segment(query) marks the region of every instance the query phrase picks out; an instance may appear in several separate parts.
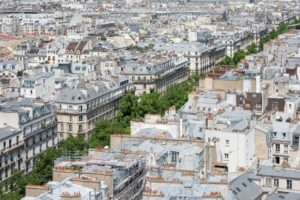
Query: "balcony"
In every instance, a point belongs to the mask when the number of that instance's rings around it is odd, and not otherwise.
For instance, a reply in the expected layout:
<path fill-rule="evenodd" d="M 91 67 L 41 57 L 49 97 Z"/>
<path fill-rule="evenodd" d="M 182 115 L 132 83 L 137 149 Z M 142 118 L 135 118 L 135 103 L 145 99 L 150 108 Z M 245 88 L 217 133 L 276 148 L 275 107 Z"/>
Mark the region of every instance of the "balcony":
<path fill-rule="evenodd" d="M 85 113 L 89 111 L 91 109 L 83 109 L 79 110 L 69 109 L 57 109 L 56 111 L 59 113 L 71 113 L 75 114 L 80 113 Z"/>
<path fill-rule="evenodd" d="M 42 132 L 49 129 L 53 128 L 57 126 L 57 122 L 55 120 L 53 123 L 45 124 L 41 126 L 42 127 L 36 129 L 28 134 L 26 134 L 26 136 L 27 138 L 37 134 L 40 132 Z"/>
<path fill-rule="evenodd" d="M 6 153 L 10 151 L 14 151 L 13 150 L 23 146 L 24 145 L 24 141 L 20 141 L 22 142 L 19 142 L 10 146 L 11 147 L 7 147 L 3 149 L 0 151 L 2 155 L 3 154 Z"/>

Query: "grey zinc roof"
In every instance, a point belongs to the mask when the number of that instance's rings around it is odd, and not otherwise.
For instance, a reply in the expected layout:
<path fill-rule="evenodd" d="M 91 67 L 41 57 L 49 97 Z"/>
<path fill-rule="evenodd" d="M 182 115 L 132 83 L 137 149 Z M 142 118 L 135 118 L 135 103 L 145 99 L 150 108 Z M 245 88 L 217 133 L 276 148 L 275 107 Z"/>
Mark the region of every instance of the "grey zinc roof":
<path fill-rule="evenodd" d="M 36 75 L 32 75 L 25 78 L 23 79 L 29 81 L 34 81 L 38 80 L 42 78 L 47 78 L 53 75 L 52 73 L 42 73 L 44 74 Z"/>
<path fill-rule="evenodd" d="M 84 199 L 90 195 L 91 197 L 91 199 L 95 199 L 94 196 L 95 195 L 98 193 L 93 190 L 93 189 L 75 184 L 71 182 L 69 177 L 61 182 L 49 182 L 48 184 L 51 188 L 51 192 L 46 192 L 33 199 L 40 200 L 44 200 L 61 199 L 61 194 L 64 192 L 66 192 L 70 194 L 74 194 L 74 192 L 79 192 L 81 195 L 82 199 Z"/>
<path fill-rule="evenodd" d="M 299 170 L 289 169 L 278 167 L 267 166 L 263 166 L 258 170 L 257 175 L 260 176 L 277 177 L 285 178 L 290 179 L 300 179 L 300 172 Z"/>
<path fill-rule="evenodd" d="M 258 198 L 259 196 L 263 194 L 263 192 L 261 188 L 255 183 L 251 180 L 256 180 L 260 178 L 253 173 L 245 173 L 243 174 L 232 181 L 231 181 L 229 185 L 229 189 L 233 192 L 234 196 L 239 200 L 254 200 Z"/>
<path fill-rule="evenodd" d="M 75 103 L 79 103 L 84 102 L 87 98 L 83 92 L 79 90 L 71 88 L 63 88 L 57 98 L 57 102 Z"/>
<path fill-rule="evenodd" d="M 105 84 L 98 84 L 96 88 L 94 87 L 90 87 L 86 89 L 83 89 L 87 92 L 86 93 L 82 91 L 79 89 L 70 88 L 66 88 L 62 89 L 57 98 L 57 102 L 62 103 L 83 103 L 87 101 L 98 97 L 109 91 L 109 90 Z"/>
<path fill-rule="evenodd" d="M 12 136 L 18 132 L 19 130 L 15 128 L 10 126 L 5 126 L 7 127 L 0 128 L 0 140 L 1 140 L 8 137 Z"/>
<path fill-rule="evenodd" d="M 269 196 L 265 199 L 268 200 L 300 200 L 300 193 L 276 193 L 275 194 L 267 195 Z"/>
<path fill-rule="evenodd" d="M 200 52 L 208 50 L 208 46 L 203 44 L 199 42 L 182 42 L 178 43 L 161 43 L 155 46 L 155 49 L 159 50 L 172 51 L 181 51 L 186 52 L 191 51 Z"/>
<path fill-rule="evenodd" d="M 167 131 L 155 128 L 144 128 L 146 129 L 142 129 L 135 134 L 136 135 L 140 136 L 144 136 L 159 137 L 164 135 L 164 133 L 166 137 L 167 135 L 167 138 L 172 138 L 171 134 Z"/>

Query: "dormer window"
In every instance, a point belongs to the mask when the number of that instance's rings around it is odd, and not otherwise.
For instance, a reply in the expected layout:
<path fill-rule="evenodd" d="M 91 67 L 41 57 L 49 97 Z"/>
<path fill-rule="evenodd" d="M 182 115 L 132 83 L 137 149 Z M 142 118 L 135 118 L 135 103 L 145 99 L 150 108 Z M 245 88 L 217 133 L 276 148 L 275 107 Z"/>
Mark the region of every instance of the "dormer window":
<path fill-rule="evenodd" d="M 285 138 L 286 137 L 286 133 L 282 133 L 283 137 Z"/>

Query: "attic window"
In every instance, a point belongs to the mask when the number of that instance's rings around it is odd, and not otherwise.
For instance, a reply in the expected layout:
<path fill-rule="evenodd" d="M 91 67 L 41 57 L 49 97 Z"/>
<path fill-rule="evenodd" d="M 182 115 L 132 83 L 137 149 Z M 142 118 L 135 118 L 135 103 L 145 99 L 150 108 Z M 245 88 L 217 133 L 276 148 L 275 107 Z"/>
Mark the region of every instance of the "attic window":
<path fill-rule="evenodd" d="M 286 133 L 284 133 L 282 134 L 284 138 L 286 137 Z"/>
<path fill-rule="evenodd" d="M 239 192 L 241 192 L 241 191 L 237 186 L 236 190 Z"/>
<path fill-rule="evenodd" d="M 81 97 L 78 97 L 78 100 L 81 100 Z"/>
<path fill-rule="evenodd" d="M 248 186 L 244 183 L 241 184 L 245 187 L 246 187 Z"/>

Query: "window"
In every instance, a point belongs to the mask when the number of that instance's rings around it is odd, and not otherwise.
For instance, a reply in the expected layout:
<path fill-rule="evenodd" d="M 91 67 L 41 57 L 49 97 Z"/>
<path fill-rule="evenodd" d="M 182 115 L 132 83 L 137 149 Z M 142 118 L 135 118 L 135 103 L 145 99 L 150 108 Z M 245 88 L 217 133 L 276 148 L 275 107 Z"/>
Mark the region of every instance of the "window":
<path fill-rule="evenodd" d="M 83 116 L 81 114 L 79 117 L 79 121 L 83 121 Z"/>
<path fill-rule="evenodd" d="M 286 133 L 282 133 L 284 139 L 286 137 Z"/>
<path fill-rule="evenodd" d="M 224 155 L 225 159 L 228 159 L 229 158 L 229 154 L 225 153 Z"/>
<path fill-rule="evenodd" d="M 82 111 L 83 110 L 82 106 L 79 106 L 79 111 Z"/>
<path fill-rule="evenodd" d="M 292 189 L 292 180 L 287 180 L 287 189 Z"/>
<path fill-rule="evenodd" d="M 226 145 L 229 145 L 229 140 L 226 140 Z"/>
<path fill-rule="evenodd" d="M 16 138 L 16 142 L 18 145 L 19 141 L 19 136 L 17 136 Z"/>
<path fill-rule="evenodd" d="M 275 163 L 278 164 L 280 163 L 280 158 L 279 157 L 275 157 Z"/>
<path fill-rule="evenodd" d="M 237 186 L 236 190 L 239 192 L 241 192 L 241 191 Z"/>
<path fill-rule="evenodd" d="M 277 187 L 279 186 L 279 180 L 275 178 L 274 181 L 274 186 Z"/>
<path fill-rule="evenodd" d="M 69 121 L 72 121 L 72 116 L 70 115 L 69 117 Z"/>
<path fill-rule="evenodd" d="M 11 146 L 11 138 L 9 141 L 9 149 Z"/>
<path fill-rule="evenodd" d="M 172 159 L 171 157 L 172 161 L 173 162 L 177 162 L 177 158 L 179 154 L 180 153 L 174 152 L 172 152 Z"/>
<path fill-rule="evenodd" d="M 81 125 L 79 125 L 78 129 L 80 134 L 81 133 L 83 132 L 83 126 Z"/>
<path fill-rule="evenodd" d="M 276 152 L 280 152 L 280 144 L 275 144 L 275 150 Z"/>
<path fill-rule="evenodd" d="M 286 143 L 284 146 L 284 152 L 287 153 L 288 151 L 288 145 Z"/>
<path fill-rule="evenodd" d="M 266 178 L 266 187 L 271 187 L 271 178 Z"/>
<path fill-rule="evenodd" d="M 62 123 L 61 122 L 60 127 L 61 131 L 64 131 L 64 124 Z"/>
<path fill-rule="evenodd" d="M 72 125 L 70 123 L 68 126 L 68 131 L 71 132 L 72 130 Z"/>
<path fill-rule="evenodd" d="M 3 147 L 5 150 L 6 146 L 6 142 L 3 142 Z"/>

